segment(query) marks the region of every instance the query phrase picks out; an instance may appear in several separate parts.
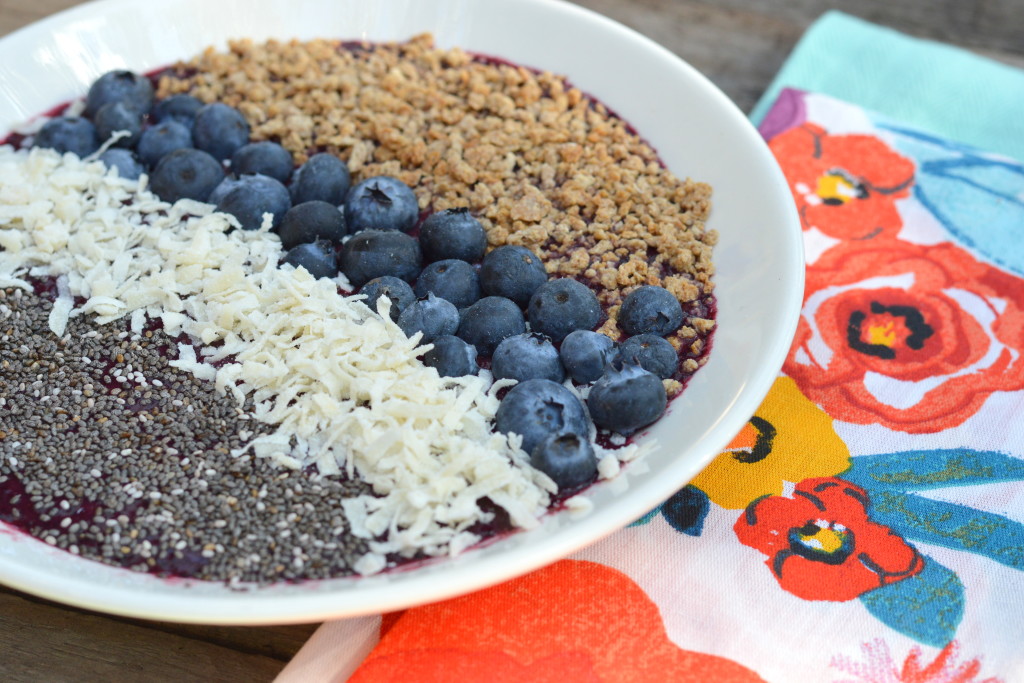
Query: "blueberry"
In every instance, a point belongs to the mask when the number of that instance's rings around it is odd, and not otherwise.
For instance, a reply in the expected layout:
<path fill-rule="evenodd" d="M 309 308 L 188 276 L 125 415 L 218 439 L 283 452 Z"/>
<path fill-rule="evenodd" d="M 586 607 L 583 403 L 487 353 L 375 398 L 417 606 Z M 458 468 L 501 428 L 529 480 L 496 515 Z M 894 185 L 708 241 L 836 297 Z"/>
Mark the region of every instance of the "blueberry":
<path fill-rule="evenodd" d="M 409 282 L 415 279 L 422 267 L 422 256 L 416 239 L 404 233 L 389 231 L 372 231 L 368 230 L 355 235 L 344 244 L 339 260 L 339 266 L 353 287 L 359 288 L 368 281 L 381 276 L 390 275 Z"/>
<path fill-rule="evenodd" d="M 466 208 L 456 208 L 434 213 L 427 217 L 421 227 L 419 237 L 425 260 L 429 262 L 451 259 L 457 259 L 472 263 L 483 258 L 487 243 L 486 233 L 478 220 L 472 216 Z"/>
<path fill-rule="evenodd" d="M 123 178 L 130 180 L 137 180 L 145 171 L 144 167 L 130 150 L 117 148 L 110 148 L 105 151 L 99 156 L 99 160 L 103 162 L 107 167 L 115 169 L 118 175 Z"/>
<path fill-rule="evenodd" d="M 621 344 L 619 351 L 622 358 L 628 362 L 637 363 L 644 369 L 662 379 L 666 379 L 672 376 L 678 368 L 678 357 L 675 348 L 663 337 L 653 334 L 642 334 L 630 338 Z"/>
<path fill-rule="evenodd" d="M 529 302 L 528 315 L 532 330 L 547 335 L 555 342 L 561 342 L 572 330 L 591 330 L 600 322 L 602 313 L 597 297 L 589 287 L 571 278 L 560 278 L 546 282 L 536 289 Z"/>
<path fill-rule="evenodd" d="M 415 227 L 419 212 L 417 200 L 411 189 L 398 179 L 390 176 L 376 176 L 361 181 L 350 189 L 345 200 L 345 216 L 351 232 L 355 233 L 364 230 L 390 230 L 408 232 Z"/>
<path fill-rule="evenodd" d="M 458 308 L 465 308 L 480 299 L 481 294 L 477 274 L 473 267 L 464 261 L 451 259 L 437 261 L 426 266 L 420 274 L 415 284 L 415 293 L 421 297 L 430 292 L 453 303 Z"/>
<path fill-rule="evenodd" d="M 515 433 L 522 436 L 522 449 L 530 454 L 549 436 L 570 433 L 586 438 L 590 431 L 585 408 L 576 395 L 561 384 L 544 379 L 533 379 L 516 385 L 505 395 L 495 415 L 495 426 L 498 431 L 504 433 Z"/>
<path fill-rule="evenodd" d="M 144 163 L 151 168 L 156 166 L 163 157 L 178 149 L 193 148 L 192 135 L 190 129 L 175 120 L 167 120 L 149 127 L 141 133 L 137 147 L 137 152 Z"/>
<path fill-rule="evenodd" d="M 290 187 L 293 203 L 298 204 L 315 200 L 324 201 L 336 206 L 343 205 L 350 186 L 350 174 L 347 166 L 340 158 L 328 153 L 320 153 L 312 156 L 300 167 L 294 171 Z"/>
<path fill-rule="evenodd" d="M 154 121 L 161 122 L 172 120 L 186 126 L 190 131 L 193 126 L 196 115 L 203 106 L 202 102 L 195 97 L 185 94 L 175 94 L 157 102 L 151 110 L 151 115 Z"/>
<path fill-rule="evenodd" d="M 142 130 L 141 114 L 122 102 L 111 102 L 101 107 L 92 118 L 96 129 L 97 138 L 102 142 L 107 142 L 115 132 L 122 131 L 128 132 L 129 136 L 119 138 L 113 145 L 117 147 L 132 148 L 137 144 Z"/>
<path fill-rule="evenodd" d="M 462 311 L 457 336 L 475 346 L 479 353 L 490 356 L 504 339 L 525 332 L 525 321 L 521 310 L 511 300 L 501 297 L 492 296 L 482 298 Z"/>
<path fill-rule="evenodd" d="M 588 330 L 575 330 L 567 335 L 563 340 L 560 347 L 560 354 L 561 360 L 573 381 L 580 384 L 585 384 L 595 381 L 604 373 L 606 365 L 613 359 L 616 349 L 616 343 L 605 334 Z"/>
<path fill-rule="evenodd" d="M 247 174 L 258 174 L 270 177 L 282 183 L 287 182 L 293 173 L 293 160 L 291 154 L 283 147 L 275 142 L 265 141 L 247 143 L 235 151 L 231 158 L 231 171 L 239 176 Z"/>
<path fill-rule="evenodd" d="M 285 214 L 291 207 L 291 201 L 287 188 L 277 180 L 261 175 L 249 175 L 240 177 L 233 187 L 217 202 L 217 210 L 234 216 L 244 230 L 256 230 L 262 226 L 264 213 L 272 214 L 272 229 L 277 227 Z"/>
<path fill-rule="evenodd" d="M 211 192 L 206 201 L 207 203 L 217 205 L 227 194 L 240 185 L 240 179 L 232 175 L 226 175 L 223 179 Z"/>
<path fill-rule="evenodd" d="M 531 333 L 525 333 L 505 338 L 493 352 L 491 368 L 495 379 L 511 378 L 521 382 L 531 379 L 546 379 L 561 383 L 565 378 L 565 371 L 560 360 L 558 350 L 543 336 Z"/>
<path fill-rule="evenodd" d="M 281 261 L 297 268 L 301 267 L 308 271 L 314 278 L 332 278 L 337 275 L 338 270 L 336 264 L 332 245 L 324 240 L 311 243 L 301 244 L 289 250 Z"/>
<path fill-rule="evenodd" d="M 449 335 L 442 335 L 433 340 L 433 348 L 424 354 L 423 361 L 424 365 L 435 368 L 441 377 L 455 377 L 478 374 L 480 368 L 476 362 L 477 354 L 475 347 L 455 336 Z"/>
<path fill-rule="evenodd" d="M 249 126 L 243 115 L 237 109 L 222 103 L 206 104 L 197 112 L 192 132 L 195 147 L 208 153 L 220 162 L 230 158 L 235 152 L 249 141 Z"/>
<path fill-rule="evenodd" d="M 571 433 L 552 434 L 540 442 L 531 452 L 531 465 L 551 478 L 561 491 L 571 490 L 595 480 L 597 475 L 597 463 L 593 447 L 589 440 L 577 434 Z"/>
<path fill-rule="evenodd" d="M 593 422 L 598 426 L 624 435 L 628 435 L 653 422 L 661 416 L 667 404 L 667 397 L 661 380 L 655 375 L 634 364 L 615 361 L 607 369 L 604 375 L 595 382 L 588 395 L 587 402 Z"/>
<path fill-rule="evenodd" d="M 430 294 L 426 298 L 418 299 L 411 304 L 400 314 L 397 324 L 410 339 L 416 332 L 420 332 L 424 335 L 419 343 L 424 344 L 430 343 L 439 337 L 454 334 L 459 326 L 459 314 L 454 304 Z"/>
<path fill-rule="evenodd" d="M 381 296 L 386 296 L 391 302 L 390 317 L 393 321 L 397 321 L 401 312 L 414 302 L 417 298 L 411 286 L 405 281 L 392 276 L 382 276 L 369 281 L 360 288 L 359 293 L 366 295 L 364 302 L 374 311 L 378 311 L 378 301 Z"/>
<path fill-rule="evenodd" d="M 683 312 L 680 302 L 666 289 L 656 286 L 642 286 L 625 297 L 618 313 L 618 325 L 626 334 L 631 336 L 648 333 L 664 336 L 678 329 L 683 321 Z"/>
<path fill-rule="evenodd" d="M 200 150 L 190 148 L 177 150 L 163 157 L 154 170 L 150 178 L 150 188 L 163 201 L 171 203 L 183 198 L 199 201 L 206 201 L 210 194 L 224 178 L 224 173 L 220 163 L 209 154 Z"/>
<path fill-rule="evenodd" d="M 493 250 L 484 257 L 480 272 L 481 289 L 485 295 L 501 296 L 510 299 L 520 306 L 525 308 L 536 290 L 547 281 L 547 273 L 539 257 L 525 247 L 513 245 L 506 245 Z"/>
<path fill-rule="evenodd" d="M 130 71 L 118 70 L 109 72 L 101 76 L 90 86 L 86 98 L 85 116 L 92 117 L 106 104 L 114 102 L 121 102 L 132 109 L 141 114 L 149 111 L 153 103 L 154 93 L 152 85 L 147 78 Z"/>
<path fill-rule="evenodd" d="M 99 146 L 94 124 L 85 118 L 58 116 L 45 123 L 35 136 L 34 147 L 49 148 L 61 153 L 71 152 L 82 158 L 87 156 L 94 152 Z"/>
<path fill-rule="evenodd" d="M 290 248 L 298 244 L 324 239 L 339 244 L 347 232 L 343 215 L 337 207 L 326 202 L 315 200 L 294 206 L 285 213 L 277 231 L 285 248 Z"/>

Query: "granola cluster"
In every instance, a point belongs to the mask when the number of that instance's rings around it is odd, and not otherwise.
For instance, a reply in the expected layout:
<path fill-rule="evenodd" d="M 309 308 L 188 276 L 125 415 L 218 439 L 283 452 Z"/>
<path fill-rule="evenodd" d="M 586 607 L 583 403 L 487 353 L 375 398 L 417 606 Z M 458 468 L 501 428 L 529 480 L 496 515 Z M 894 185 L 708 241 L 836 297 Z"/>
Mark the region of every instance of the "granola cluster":
<path fill-rule="evenodd" d="M 593 287 L 610 316 L 600 330 L 618 339 L 615 315 L 622 298 L 639 285 L 654 284 L 667 288 L 682 302 L 689 319 L 669 340 L 682 352 L 684 376 L 703 363 L 705 341 L 713 328 L 712 249 L 718 235 L 703 225 L 711 208 L 709 185 L 678 178 L 662 166 L 653 148 L 602 105 L 556 75 L 471 55 L 459 49 L 437 49 L 427 34 L 402 43 L 369 45 L 325 40 L 257 43 L 247 40 L 234 41 L 227 52 L 208 50 L 190 62 L 176 65 L 159 78 L 159 97 L 186 91 L 204 101 L 221 101 L 239 108 L 248 119 L 254 140 L 274 140 L 286 147 L 300 164 L 314 152 L 330 151 L 346 161 L 355 179 L 382 174 L 394 175 L 413 188 L 423 211 L 467 206 L 486 228 L 490 245 L 521 244 L 541 255 L 551 275 L 576 277 Z"/>

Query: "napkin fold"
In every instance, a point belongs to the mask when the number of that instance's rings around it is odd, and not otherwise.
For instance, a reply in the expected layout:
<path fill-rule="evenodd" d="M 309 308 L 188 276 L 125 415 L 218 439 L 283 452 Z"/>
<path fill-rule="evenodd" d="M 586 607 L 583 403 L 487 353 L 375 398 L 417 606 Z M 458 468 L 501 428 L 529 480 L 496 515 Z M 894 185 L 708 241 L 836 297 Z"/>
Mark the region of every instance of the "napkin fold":
<path fill-rule="evenodd" d="M 945 683 L 1024 682 L 1024 444 L 1024 166 L 1009 157 L 1024 159 L 1024 73 L 945 45 L 919 40 L 831 11 L 810 28 L 752 114 L 785 174 L 799 210 L 808 258 L 808 288 L 796 341 L 782 372 L 759 410 L 725 452 L 687 486 L 636 523 L 564 560 L 504 584 L 458 598 L 393 614 L 324 623 L 277 681 L 478 681 L 517 683 L 596 681 Z"/>
<path fill-rule="evenodd" d="M 1024 160 L 1024 72 L 950 45 L 912 37 L 834 10 L 824 13 L 805 33 L 749 116 L 755 123 L 761 121 L 785 87 L 829 95 L 942 137 Z"/>

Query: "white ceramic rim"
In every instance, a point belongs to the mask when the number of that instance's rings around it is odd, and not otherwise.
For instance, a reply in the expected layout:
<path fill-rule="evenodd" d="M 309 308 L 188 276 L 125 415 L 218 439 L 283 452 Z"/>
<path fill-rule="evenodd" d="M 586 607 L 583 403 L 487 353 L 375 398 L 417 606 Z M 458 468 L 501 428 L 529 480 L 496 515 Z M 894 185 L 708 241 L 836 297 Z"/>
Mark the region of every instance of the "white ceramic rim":
<path fill-rule="evenodd" d="M 757 366 L 734 380 L 720 411 L 681 453 L 627 491 L 612 494 L 615 504 L 599 505 L 588 516 L 570 521 L 566 512 L 548 516 L 542 532 L 518 533 L 451 560 L 360 579 L 336 579 L 260 589 L 239 593 L 201 582 L 150 577 L 71 558 L 83 571 L 68 571 L 68 555 L 0 525 L 0 581 L 14 588 L 75 606 L 129 616 L 184 622 L 232 624 L 298 623 L 397 610 L 462 594 L 504 581 L 555 561 L 619 529 L 674 493 L 726 446 L 766 396 L 784 360 L 797 324 L 803 293 L 803 248 L 799 223 L 784 179 L 766 145 L 744 115 L 706 78 L 675 55 L 640 34 L 598 14 L 560 0 L 420 0 L 381 0 L 376 5 L 395 12 L 412 12 L 428 18 L 452 12 L 470 17 L 466 25 L 449 32 L 433 30 L 441 46 L 455 45 L 529 66 L 548 67 L 500 49 L 489 50 L 473 45 L 471 37 L 484 8 L 507 23 L 510 31 L 529 28 L 534 40 L 545 40 L 570 25 L 588 35 L 603 37 L 628 54 L 631 63 L 653 66 L 672 85 L 689 87 L 699 120 L 723 145 L 740 152 L 745 166 L 731 169 L 748 175 L 777 245 L 772 252 L 774 277 L 761 277 L 758 287 L 778 288 L 771 313 L 773 324 L 749 330 L 758 337 Z M 35 45 L 56 41 L 71 26 L 108 21 L 142 11 L 161 14 L 159 5 L 131 0 L 97 0 L 54 15 L 0 39 L 0 56 L 30 53 Z M 0 130 L 82 92 L 83 85 L 104 70 L 121 65 L 96 60 L 47 91 L 59 91 L 57 98 L 33 110 L 0 104 Z M 662 98 L 615 101 L 577 79 L 574 69 L 555 69 L 624 115 L 642 133 Z M 728 362 L 712 351 L 708 365 L 696 374 L 687 393 L 672 403 L 672 410 L 696 410 L 709 381 L 730 376 Z M 379 7 L 355 34 L 337 35 L 331 21 L 317 26 L 330 37 L 392 40 L 410 37 L 413 33 L 395 35 Z M 235 5 L 254 15 L 290 4 L 284 1 L 215 2 L 216 11 Z M 741 302 L 735 310 L 720 308 L 716 347 L 725 325 L 738 326 L 746 315 L 756 315 Z M 27 84 L 14 70 L 0 71 L 0 96 L 11 96 Z M 25 563 L 22 551 L 2 552 L 7 548 L 28 545 L 32 554 L 59 553 L 53 567 L 41 562 Z M 244 16 L 236 33 L 258 39 L 274 33 L 287 38 L 288 23 L 247 32 Z M 745 250 L 739 243 L 739 264 L 753 264 L 764 244 Z M 720 186 L 713 182 L 718 202 L 708 225 L 722 229 Z M 173 60 L 127 65 L 136 70 L 150 70 Z M 165 5 L 180 9 L 199 0 L 166 0 Z M 672 427 L 660 424 L 651 432 L 667 431 Z M 731 184 L 724 175 L 722 188 Z"/>

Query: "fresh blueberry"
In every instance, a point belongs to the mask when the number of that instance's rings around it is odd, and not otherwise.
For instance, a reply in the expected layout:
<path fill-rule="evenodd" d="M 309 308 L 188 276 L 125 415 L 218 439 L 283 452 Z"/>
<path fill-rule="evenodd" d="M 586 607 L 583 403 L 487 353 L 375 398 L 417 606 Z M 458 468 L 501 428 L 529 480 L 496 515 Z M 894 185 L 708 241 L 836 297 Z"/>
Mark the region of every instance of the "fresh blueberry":
<path fill-rule="evenodd" d="M 561 491 L 570 490 L 594 481 L 597 475 L 597 463 L 593 447 L 589 440 L 575 433 L 552 434 L 540 442 L 531 452 L 531 465 L 551 478 Z"/>
<path fill-rule="evenodd" d="M 105 151 L 99 156 L 99 160 L 103 162 L 107 167 L 115 169 L 118 175 L 123 178 L 129 180 L 137 180 L 145 171 L 144 167 L 130 150 L 117 148 L 110 148 Z"/>
<path fill-rule="evenodd" d="M 462 339 L 475 346 L 479 353 L 490 356 L 504 339 L 525 332 L 525 322 L 522 312 L 517 305 L 510 300 L 502 297 L 491 296 L 483 298 L 462 310 L 460 323 L 457 334 Z"/>
<path fill-rule="evenodd" d="M 290 248 L 298 244 L 324 239 L 338 244 L 347 233 L 344 217 L 337 207 L 326 202 L 315 200 L 294 206 L 285 214 L 277 231 L 285 248 Z"/>
<path fill-rule="evenodd" d="M 619 351 L 622 358 L 628 362 L 638 363 L 642 368 L 662 379 L 670 378 L 678 368 L 678 358 L 676 350 L 665 338 L 655 334 L 642 334 L 630 338 L 621 344 Z"/>
<path fill-rule="evenodd" d="M 191 130 L 183 124 L 175 120 L 167 120 L 149 127 L 142 132 L 137 145 L 137 152 L 144 163 L 151 168 L 156 166 L 163 157 L 178 149 L 187 149 L 193 147 Z"/>
<path fill-rule="evenodd" d="M 275 179 L 282 183 L 286 183 L 292 175 L 293 169 L 293 160 L 291 154 L 283 147 L 275 142 L 267 141 L 247 143 L 235 151 L 231 158 L 231 171 L 237 175 L 256 174 L 264 175 Z"/>
<path fill-rule="evenodd" d="M 49 148 L 63 154 L 70 151 L 82 159 L 94 152 L 99 147 L 95 126 L 91 121 L 83 118 L 58 116 L 46 122 L 35 136 L 34 147 Z"/>
<path fill-rule="evenodd" d="M 506 245 L 490 251 L 483 259 L 480 272 L 480 281 L 482 290 L 485 295 L 500 296 L 510 299 L 522 307 L 526 307 L 535 291 L 547 281 L 547 273 L 539 257 L 525 247 L 514 245 Z"/>
<path fill-rule="evenodd" d="M 332 245 L 326 241 L 318 241 L 299 245 L 289 250 L 282 260 L 296 268 L 303 267 L 315 278 L 333 278 L 338 273 Z"/>
<path fill-rule="evenodd" d="M 667 290 L 661 287 L 648 285 L 638 288 L 624 298 L 618 314 L 619 327 L 628 335 L 632 336 L 648 333 L 664 336 L 676 331 L 683 323 L 683 312 L 680 302 Z"/>
<path fill-rule="evenodd" d="M 432 294 L 428 294 L 426 298 L 418 299 L 411 304 L 400 314 L 397 324 L 410 339 L 416 332 L 420 332 L 424 335 L 419 343 L 424 344 L 430 343 L 439 337 L 454 334 L 459 326 L 459 312 L 453 304 Z"/>
<path fill-rule="evenodd" d="M 366 296 L 364 302 L 374 311 L 378 311 L 378 301 L 381 296 L 385 296 L 391 301 L 390 317 L 393 321 L 397 321 L 401 312 L 414 302 L 417 298 L 411 286 L 405 281 L 393 276 L 382 276 L 369 281 L 360 288 L 359 293 Z"/>
<path fill-rule="evenodd" d="M 522 436 L 522 449 L 530 454 L 549 436 L 571 433 L 587 439 L 589 427 L 585 408 L 576 395 L 561 384 L 544 379 L 534 379 L 517 384 L 505 395 L 495 415 L 495 426 L 498 431 L 504 433 L 515 433 Z"/>
<path fill-rule="evenodd" d="M 92 117 L 105 105 L 112 102 L 121 102 L 141 114 L 149 111 L 152 105 L 154 97 L 153 86 L 147 78 L 129 71 L 119 70 L 109 72 L 101 76 L 90 86 L 86 98 L 85 116 Z"/>
<path fill-rule="evenodd" d="M 232 175 L 226 175 L 223 179 L 213 190 L 205 201 L 210 204 L 217 205 L 227 196 L 227 194 L 240 185 L 240 179 Z"/>
<path fill-rule="evenodd" d="M 505 338 L 497 347 L 492 356 L 492 371 L 495 379 L 511 378 L 521 382 L 531 379 L 546 379 L 561 383 L 565 378 L 565 370 L 560 360 L 558 350 L 543 336 L 532 333 L 525 333 Z"/>
<path fill-rule="evenodd" d="M 587 398 L 587 404 L 592 418 L 597 426 L 624 435 L 628 435 L 653 422 L 661 416 L 667 404 L 667 396 L 661 380 L 655 375 L 634 364 L 616 361 L 609 365 L 604 375 L 593 384 Z"/>
<path fill-rule="evenodd" d="M 434 213 L 427 217 L 421 227 L 419 237 L 425 260 L 431 262 L 452 259 L 457 259 L 471 263 L 478 261 L 483 258 L 487 243 L 486 233 L 478 220 L 470 214 L 467 208 L 456 208 Z"/>
<path fill-rule="evenodd" d="M 430 292 L 453 303 L 459 309 L 467 307 L 481 298 L 481 294 L 477 274 L 473 267 L 464 261 L 451 259 L 437 261 L 425 267 L 419 276 L 415 284 L 415 293 L 421 297 Z"/>
<path fill-rule="evenodd" d="M 319 153 L 312 156 L 294 172 L 290 187 L 293 203 L 298 204 L 315 200 L 324 201 L 335 206 L 343 205 L 350 186 L 350 175 L 347 165 L 340 158 L 328 153 Z"/>
<path fill-rule="evenodd" d="M 339 260 L 339 267 L 353 287 L 358 288 L 370 280 L 387 275 L 394 276 L 409 282 L 415 279 L 422 269 L 422 256 L 416 239 L 404 233 L 389 231 L 375 231 L 368 230 L 355 235 L 344 244 Z"/>
<path fill-rule="evenodd" d="M 209 154 L 200 150 L 190 148 L 177 150 L 163 157 L 154 170 L 150 178 L 150 188 L 163 201 L 173 203 L 180 199 L 185 198 L 203 202 L 224 178 L 224 174 L 221 164 Z"/>
<path fill-rule="evenodd" d="M 151 114 L 154 121 L 161 122 L 172 120 L 185 125 L 190 131 L 193 126 L 196 115 L 203 105 L 201 101 L 191 95 L 183 94 L 175 94 L 157 102 L 152 109 Z"/>
<path fill-rule="evenodd" d="M 285 214 L 291 207 L 291 201 L 287 188 L 277 180 L 261 175 L 247 175 L 238 179 L 234 187 L 217 202 L 217 210 L 234 216 L 244 230 L 255 230 L 260 228 L 267 213 L 272 214 L 272 229 L 277 227 Z"/>
<path fill-rule="evenodd" d="M 532 330 L 548 336 L 555 342 L 561 342 L 572 330 L 591 330 L 600 322 L 602 311 L 596 296 L 589 287 L 571 278 L 560 278 L 546 282 L 536 289 L 529 302 L 528 315 Z"/>
<path fill-rule="evenodd" d="M 206 104 L 197 112 L 192 132 L 195 147 L 208 153 L 219 161 L 226 161 L 241 147 L 249 141 L 249 127 L 245 118 L 237 109 L 222 103 Z"/>
<path fill-rule="evenodd" d="M 423 359 L 424 365 L 435 368 L 441 377 L 455 377 L 478 374 L 480 368 L 476 362 L 477 355 L 476 348 L 457 337 L 452 335 L 442 335 L 433 340 L 433 349 L 425 353 Z"/>
<path fill-rule="evenodd" d="M 606 366 L 614 357 L 616 349 L 616 343 L 605 334 L 588 330 L 575 330 L 567 335 L 563 340 L 560 347 L 560 354 L 561 360 L 573 381 L 580 384 L 590 383 L 598 379 L 604 372 Z"/>
<path fill-rule="evenodd" d="M 117 147 L 132 148 L 137 144 L 142 130 L 141 114 L 122 102 L 110 102 L 99 109 L 93 118 L 97 136 L 101 142 L 106 142 L 115 132 L 122 131 L 129 133 L 127 137 L 120 137 L 113 145 Z"/>
<path fill-rule="evenodd" d="M 355 233 L 364 230 L 390 230 L 408 232 L 415 227 L 419 212 L 417 200 L 411 189 L 401 181 L 391 176 L 376 176 L 361 181 L 350 189 L 345 200 L 345 215 L 351 232 Z"/>

